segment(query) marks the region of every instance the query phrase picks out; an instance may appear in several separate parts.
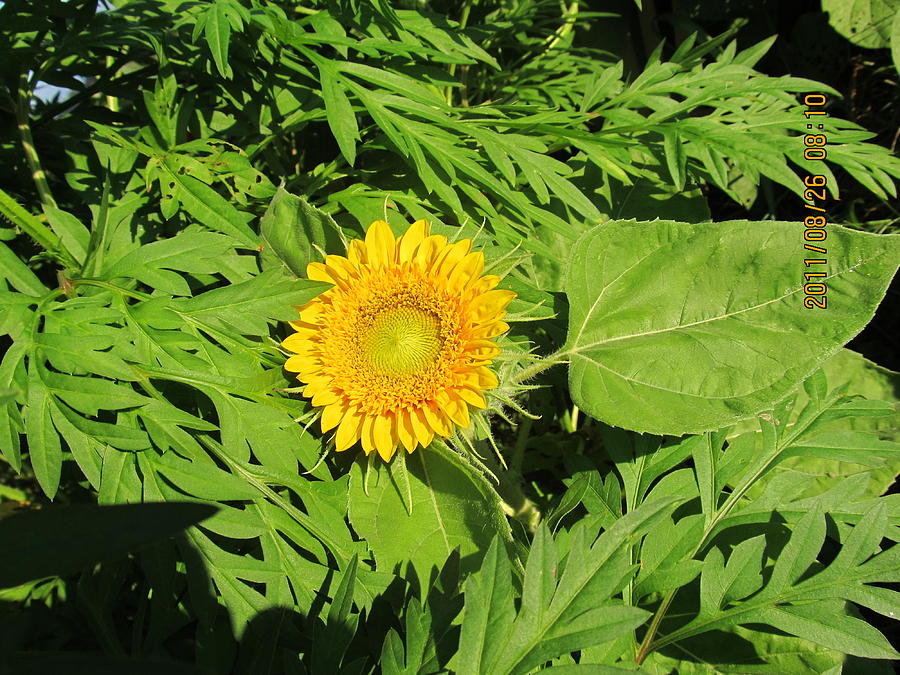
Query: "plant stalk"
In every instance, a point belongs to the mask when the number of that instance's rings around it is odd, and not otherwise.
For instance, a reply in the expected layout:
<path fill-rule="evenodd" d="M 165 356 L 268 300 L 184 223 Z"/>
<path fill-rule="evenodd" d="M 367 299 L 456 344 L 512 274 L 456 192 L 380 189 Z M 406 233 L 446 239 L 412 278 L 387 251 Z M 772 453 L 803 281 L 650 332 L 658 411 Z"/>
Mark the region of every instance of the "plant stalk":
<path fill-rule="evenodd" d="M 470 12 L 471 6 L 469 2 L 466 2 L 463 6 L 460 18 L 458 30 L 463 31 L 467 24 Z M 453 91 L 452 87 L 448 85 L 445 94 L 445 98 L 448 105 L 452 105 L 452 101 Z M 455 76 L 456 68 L 456 64 L 450 64 L 448 71 L 451 77 Z"/>
<path fill-rule="evenodd" d="M 33 92 L 29 80 L 27 72 L 22 72 L 15 108 L 18 128 L 25 156 L 42 203 L 46 206 L 56 207 L 56 203 L 54 199 L 34 144 L 31 128 L 29 110 Z"/>

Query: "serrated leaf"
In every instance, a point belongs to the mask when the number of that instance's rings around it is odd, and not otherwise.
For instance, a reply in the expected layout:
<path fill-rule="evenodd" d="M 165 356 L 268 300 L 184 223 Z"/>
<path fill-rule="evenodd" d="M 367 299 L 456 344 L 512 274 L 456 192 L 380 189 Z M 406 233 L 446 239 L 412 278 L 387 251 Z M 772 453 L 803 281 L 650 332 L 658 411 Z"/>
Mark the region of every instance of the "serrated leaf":
<path fill-rule="evenodd" d="M 89 416 L 96 416 L 100 410 L 119 410 L 144 405 L 152 400 L 138 393 L 129 386 L 117 384 L 111 381 L 95 377 L 85 376 L 74 376 L 47 371 L 40 374 L 48 390 L 77 410 Z"/>
<path fill-rule="evenodd" d="M 185 460 L 171 452 L 154 458 L 153 463 L 156 469 L 176 486 L 188 495 L 208 500 L 230 500 L 253 499 L 260 497 L 260 492 L 237 476 L 222 470 L 212 463 Z"/>
<path fill-rule="evenodd" d="M 868 584 L 896 582 L 900 547 L 896 545 L 883 551 L 877 550 L 887 524 L 885 504 L 874 504 L 852 531 L 834 560 L 823 569 L 817 569 L 816 556 L 824 539 L 825 523 L 821 508 L 813 508 L 801 519 L 787 544 L 778 557 L 768 581 L 760 591 L 745 599 L 737 598 L 735 592 L 727 593 L 733 599 L 722 609 L 718 602 L 726 596 L 726 579 L 721 566 L 721 554 L 710 554 L 701 576 L 701 586 L 708 588 L 702 612 L 691 621 L 656 641 L 655 648 L 725 627 L 744 624 L 764 623 L 799 637 L 865 658 L 900 658 L 883 635 L 870 624 L 842 613 L 844 599 L 864 603 L 877 611 L 885 609 L 885 597 L 879 593 L 856 592 L 860 588 L 871 588 Z M 754 585 L 743 587 L 752 594 Z M 751 573 L 753 566 L 740 566 Z"/>
<path fill-rule="evenodd" d="M 610 599 L 635 572 L 627 554 L 629 544 L 672 510 L 673 499 L 650 501 L 615 522 L 610 528 L 595 539 L 596 518 L 576 525 L 562 574 L 558 574 L 555 548 L 545 525 L 541 524 L 542 533 L 536 535 L 537 549 L 530 553 L 525 575 L 521 608 L 514 622 L 509 624 L 510 613 L 501 599 L 497 609 L 486 615 L 479 609 L 468 610 L 469 602 L 479 602 L 479 596 L 466 594 L 466 616 L 478 621 L 469 641 L 474 647 L 481 641 L 482 653 L 468 657 L 469 665 L 479 668 L 460 672 L 499 675 L 525 675 L 541 664 L 557 656 L 612 640 L 628 633 L 644 622 L 649 614 L 639 608 L 622 605 Z M 494 634 L 489 637 L 479 637 L 489 625 Z M 504 636 L 504 641 L 493 644 L 495 635 Z M 501 569 L 501 583 L 505 585 L 505 573 Z M 497 565 L 493 558 L 488 564 Z"/>
<path fill-rule="evenodd" d="M 14 288 L 21 293 L 36 297 L 42 296 L 48 291 L 31 269 L 4 243 L 0 242 L 0 278 L 4 279 Z"/>
<path fill-rule="evenodd" d="M 159 271 L 172 270 L 197 274 L 209 274 L 217 272 L 221 265 L 220 258 L 233 251 L 233 239 L 214 232 L 186 231 L 169 238 L 145 244 L 128 252 L 107 266 L 103 271 L 103 276 L 107 279 L 122 277 L 136 278 L 156 288 L 154 272 Z M 184 279 L 173 275 L 177 279 L 176 290 L 180 295 L 190 295 L 190 289 Z"/>
<path fill-rule="evenodd" d="M 515 616 L 510 562 L 504 545 L 499 537 L 495 537 L 485 555 L 480 569 L 469 577 L 465 586 L 466 596 L 478 599 L 465 604 L 456 663 L 457 672 L 465 674 L 485 673 L 485 665 L 496 662 L 499 649 L 509 637 Z"/>
<path fill-rule="evenodd" d="M 228 55 L 231 31 L 231 25 L 228 15 L 228 5 L 223 2 L 213 2 L 206 13 L 204 27 L 204 35 L 218 71 L 224 79 L 232 79 L 232 70 L 228 62 Z"/>
<path fill-rule="evenodd" d="M 348 164 L 352 167 L 356 158 L 356 143 L 360 138 L 357 122 L 353 108 L 348 98 L 341 78 L 335 69 L 323 61 L 319 65 L 323 102 L 324 100 L 327 121 L 341 152 Z"/>
<path fill-rule="evenodd" d="M 190 298 L 177 299 L 169 306 L 176 312 L 203 324 L 227 331 L 247 335 L 269 335 L 268 321 L 272 319 L 285 321 L 297 319 L 296 306 L 304 304 L 329 288 L 330 284 L 302 279 L 286 278 L 280 270 L 268 270 L 247 281 L 210 290 Z"/>
<path fill-rule="evenodd" d="M 258 238 L 247 225 L 248 218 L 217 192 L 208 185 L 190 175 L 169 171 L 170 178 L 176 183 L 175 195 L 185 210 L 200 224 L 206 228 L 229 235 L 248 248 L 255 248 L 258 244 Z"/>
<path fill-rule="evenodd" d="M 45 494 L 52 500 L 59 486 L 62 462 L 62 450 L 58 434 L 52 422 L 50 408 L 54 403 L 50 393 L 36 369 L 31 367 L 29 376 L 27 402 L 24 410 L 25 426 L 28 442 L 29 457 L 37 480 Z"/>
<path fill-rule="evenodd" d="M 116 342 L 115 337 L 104 335 L 80 334 L 58 334 L 41 332 L 36 336 L 36 343 L 41 352 L 55 369 L 71 374 L 81 374 L 86 372 L 101 376 L 128 381 L 133 381 L 138 379 L 134 371 L 124 361 L 109 350 Z"/>

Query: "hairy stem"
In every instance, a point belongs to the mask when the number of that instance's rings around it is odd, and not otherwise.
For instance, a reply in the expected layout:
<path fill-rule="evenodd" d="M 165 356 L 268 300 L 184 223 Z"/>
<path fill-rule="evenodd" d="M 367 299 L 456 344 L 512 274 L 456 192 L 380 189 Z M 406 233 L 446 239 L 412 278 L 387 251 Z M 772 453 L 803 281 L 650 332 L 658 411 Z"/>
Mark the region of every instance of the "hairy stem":
<path fill-rule="evenodd" d="M 513 378 L 513 383 L 518 384 L 526 381 L 557 364 L 569 362 L 565 357 L 570 352 L 564 348 L 536 362 L 523 370 Z"/>

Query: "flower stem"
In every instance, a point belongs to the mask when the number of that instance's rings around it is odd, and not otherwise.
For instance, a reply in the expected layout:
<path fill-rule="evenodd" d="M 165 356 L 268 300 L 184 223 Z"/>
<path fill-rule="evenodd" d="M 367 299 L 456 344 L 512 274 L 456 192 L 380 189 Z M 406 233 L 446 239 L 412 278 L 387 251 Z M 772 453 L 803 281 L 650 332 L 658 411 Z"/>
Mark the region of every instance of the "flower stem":
<path fill-rule="evenodd" d="M 571 32 L 577 18 L 579 10 L 579 2 L 576 0 L 570 4 L 563 14 L 563 19 L 564 23 L 555 31 L 553 35 L 548 38 L 547 51 L 552 49 Z"/>
<path fill-rule="evenodd" d="M 465 2 L 462 8 L 458 29 L 460 31 L 464 30 L 467 24 L 471 7 L 470 2 Z M 452 105 L 452 101 L 453 91 L 452 87 L 448 85 L 445 91 L 445 98 L 448 105 Z M 453 77 L 456 71 L 456 64 L 450 64 L 448 71 L 450 76 Z"/>
<path fill-rule="evenodd" d="M 15 108 L 18 128 L 25 156 L 42 203 L 46 206 L 57 206 L 53 196 L 36 150 L 31 130 L 29 110 L 33 92 L 29 81 L 28 72 L 23 72 L 21 76 Z"/>
<path fill-rule="evenodd" d="M 513 383 L 518 384 L 526 381 L 557 364 L 569 362 L 564 358 L 570 351 L 564 348 L 553 353 L 524 369 L 517 375 L 513 379 Z"/>

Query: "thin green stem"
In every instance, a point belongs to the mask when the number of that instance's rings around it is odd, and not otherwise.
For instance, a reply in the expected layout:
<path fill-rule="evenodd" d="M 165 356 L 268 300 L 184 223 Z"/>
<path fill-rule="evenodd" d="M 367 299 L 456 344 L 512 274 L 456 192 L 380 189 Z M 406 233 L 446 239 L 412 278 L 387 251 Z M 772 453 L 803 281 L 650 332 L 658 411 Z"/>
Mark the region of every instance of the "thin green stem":
<path fill-rule="evenodd" d="M 572 31 L 574 25 L 578 15 L 579 9 L 579 2 L 576 0 L 568 6 L 563 15 L 564 24 L 560 26 L 548 40 L 547 45 L 547 51 L 551 50 Z"/>
<path fill-rule="evenodd" d="M 120 108 L 118 98 L 108 93 L 105 96 L 106 104 L 108 109 L 113 112 L 119 112 Z M 115 71 L 113 69 L 115 65 L 115 59 L 111 56 L 106 56 L 106 66 L 108 70 L 113 70 L 113 74 L 114 77 Z"/>
<path fill-rule="evenodd" d="M 471 8 L 470 2 L 466 2 L 463 6 L 460 18 L 458 30 L 463 31 L 467 24 Z M 445 91 L 445 98 L 448 105 L 452 105 L 453 90 L 451 86 L 448 85 Z M 448 71 L 451 77 L 455 77 L 456 67 L 457 64 L 450 64 Z"/>
<path fill-rule="evenodd" d="M 515 444 L 510 462 L 510 470 L 521 476 L 521 470 L 524 454 L 533 424 L 533 419 L 526 417 L 520 423 Z"/>
<path fill-rule="evenodd" d="M 139 300 L 149 300 L 154 296 L 141 292 L 127 289 L 104 281 L 92 279 L 75 279 L 69 282 L 74 286 L 89 286 L 101 288 L 108 290 Z"/>
<path fill-rule="evenodd" d="M 23 72 L 20 79 L 15 108 L 17 123 L 23 150 L 42 203 L 46 206 L 56 207 L 56 203 L 54 199 L 35 147 L 30 124 L 30 105 L 33 93 L 27 72 Z"/>
<path fill-rule="evenodd" d="M 536 362 L 523 370 L 513 378 L 513 383 L 518 384 L 526 381 L 557 364 L 569 362 L 564 357 L 571 353 L 566 349 L 562 349 Z"/>

